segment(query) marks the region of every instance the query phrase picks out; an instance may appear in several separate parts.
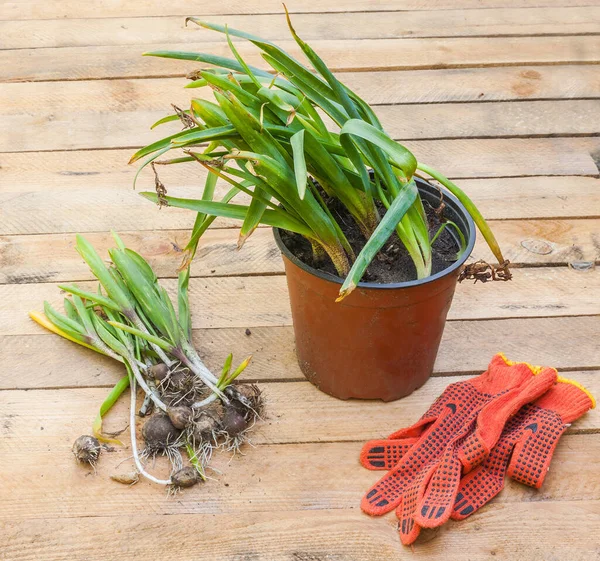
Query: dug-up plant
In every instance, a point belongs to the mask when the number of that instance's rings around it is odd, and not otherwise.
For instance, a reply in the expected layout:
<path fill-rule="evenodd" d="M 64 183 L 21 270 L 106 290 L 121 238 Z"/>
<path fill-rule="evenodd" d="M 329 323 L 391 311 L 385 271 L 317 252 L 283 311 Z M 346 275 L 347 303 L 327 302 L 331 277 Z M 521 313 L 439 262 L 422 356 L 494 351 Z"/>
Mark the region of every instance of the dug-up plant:
<path fill-rule="evenodd" d="M 135 483 L 140 475 L 156 483 L 175 487 L 187 487 L 205 479 L 205 468 L 215 447 L 237 450 L 261 415 L 263 403 L 260 391 L 254 384 L 232 384 L 250 362 L 250 356 L 232 371 L 232 354 L 227 357 L 220 375 L 215 375 L 205 366 L 192 342 L 192 327 L 188 295 L 189 267 L 180 273 L 179 278 L 176 311 L 167 292 L 160 284 L 150 265 L 137 253 L 126 247 L 117 235 L 113 233 L 117 246 L 109 251 L 112 264 L 108 267 L 91 245 L 81 236 L 77 236 L 76 248 L 100 283 L 96 292 L 84 290 L 74 285 L 60 285 L 61 289 L 70 295 L 64 299 L 64 313 L 59 313 L 46 301 L 43 314 L 31 312 L 30 317 L 45 328 L 71 341 L 109 357 L 123 364 L 127 373 L 115 386 L 102 404 L 92 427 L 92 435 L 83 435 L 74 442 L 73 451 L 77 460 L 95 466 L 102 449 L 100 442 L 122 444 L 102 431 L 102 419 L 126 389 L 130 387 L 130 416 L 129 423 L 132 455 L 137 469 L 133 474 L 113 476 L 115 480 L 124 483 Z M 172 467 L 169 479 L 160 479 L 147 472 L 146 463 L 158 455 L 166 455 Z M 142 429 L 144 448 L 138 451 L 136 432 L 137 389 L 142 388 L 145 398 L 140 410 L 140 416 L 149 416 Z M 184 467 L 182 449 L 188 457 L 191 466 Z"/>
<path fill-rule="evenodd" d="M 138 151 L 130 161 L 143 160 L 140 170 L 149 164 L 173 165 L 196 161 L 209 171 L 201 198 L 185 199 L 168 196 L 157 175 L 157 192 L 146 192 L 141 194 L 155 203 L 196 211 L 198 216 L 188 248 L 188 259 L 193 257 L 198 240 L 216 216 L 242 220 L 238 246 L 242 246 L 259 224 L 269 225 L 303 237 L 311 244 L 313 263 L 331 262 L 338 276 L 346 279 L 340 289 L 339 300 L 354 290 L 374 258 L 394 233 L 410 256 L 418 279 L 424 279 L 431 275 L 435 244 L 443 230 L 449 229 L 461 252 L 467 244 L 459 228 L 439 212 L 440 222 L 433 233 L 414 177 L 431 178 L 456 196 L 472 217 L 499 263 L 484 274 L 466 269 L 462 276 L 481 280 L 510 278 L 508 266 L 494 236 L 478 209 L 461 189 L 441 173 L 421 162 L 406 148 L 392 139 L 384 130 L 373 109 L 351 89 L 339 81 L 315 51 L 296 34 L 288 14 L 287 21 L 292 36 L 313 67 L 308 68 L 274 43 L 245 32 L 191 18 L 186 21 L 225 34 L 233 58 L 203 53 L 156 51 L 146 55 L 205 63 L 212 66 L 190 73 L 187 88 L 210 88 L 217 103 L 201 98 L 192 99 L 189 110 L 175 109 L 175 113 L 160 120 L 157 124 L 181 119 L 186 130 L 162 139 Z M 233 37 L 247 40 L 258 48 L 263 59 L 270 67 L 268 71 L 247 64 L 232 41 Z M 341 206 L 364 240 L 358 247 L 349 242 L 346 226 L 336 209 Z M 232 188 L 220 201 L 214 200 L 216 178 L 224 179 Z M 184 154 L 168 159 L 158 160 L 170 150 L 183 150 Z M 250 196 L 250 204 L 232 202 L 239 193 Z"/>

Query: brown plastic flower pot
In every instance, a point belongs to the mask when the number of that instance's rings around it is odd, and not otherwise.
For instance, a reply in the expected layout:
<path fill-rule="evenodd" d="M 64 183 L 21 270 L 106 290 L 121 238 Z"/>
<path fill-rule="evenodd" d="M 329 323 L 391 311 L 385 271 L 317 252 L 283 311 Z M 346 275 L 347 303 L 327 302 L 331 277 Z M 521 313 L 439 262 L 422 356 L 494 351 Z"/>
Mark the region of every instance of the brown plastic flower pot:
<path fill-rule="evenodd" d="M 343 280 L 338 277 L 309 267 L 292 254 L 283 242 L 278 230 L 274 229 L 275 240 L 283 255 L 291 305 L 296 344 L 296 352 L 300 367 L 308 380 L 324 392 L 341 399 L 355 398 L 391 401 L 408 395 L 425 383 L 432 373 L 438 349 L 455 289 L 460 268 L 472 252 L 475 240 L 475 229 L 472 219 L 459 201 L 444 191 L 445 217 L 456 223 L 467 240 L 467 248 L 458 261 L 454 262 L 446 269 L 425 279 L 393 284 L 359 283 L 357 289 L 341 302 L 335 303 Z M 436 207 L 440 204 L 440 194 L 438 189 L 419 179 L 418 187 L 422 197 Z"/>

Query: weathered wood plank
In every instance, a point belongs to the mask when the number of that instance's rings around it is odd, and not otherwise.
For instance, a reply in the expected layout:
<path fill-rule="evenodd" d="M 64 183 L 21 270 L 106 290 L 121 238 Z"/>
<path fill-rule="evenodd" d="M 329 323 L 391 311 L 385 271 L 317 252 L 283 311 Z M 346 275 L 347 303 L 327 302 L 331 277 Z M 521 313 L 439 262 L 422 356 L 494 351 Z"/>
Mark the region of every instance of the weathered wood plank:
<path fill-rule="evenodd" d="M 173 208 L 159 210 L 129 188 L 131 178 L 129 174 L 122 179 L 114 179 L 115 173 L 100 171 L 97 176 L 65 176 L 62 184 L 48 186 L 52 191 L 43 190 L 42 170 L 24 172 L 0 197 L 0 233 L 4 235 L 87 232 L 115 230 L 126 231 L 134 228 L 139 231 L 156 229 L 171 230 L 192 228 L 194 216 L 191 212 Z M 488 219 L 558 218 L 569 217 L 598 217 L 600 206 L 600 181 L 595 177 L 538 177 L 461 180 L 460 185 L 470 196 Z M 197 197 L 199 187 L 204 181 L 203 173 L 199 173 L 194 186 L 171 188 L 175 183 L 164 179 L 172 194 L 185 197 Z M 226 227 L 239 226 L 239 221 L 217 218 L 213 227 Z M 145 177 L 140 183 L 140 190 L 151 188 Z M 227 186 L 220 184 L 217 191 L 219 195 L 227 191 Z M 12 175 L 11 171 L 0 169 L 0 174 Z M 36 182 L 29 182 L 28 175 L 35 181 L 35 175 L 40 179 Z M 56 179 L 49 174 L 48 184 Z M 87 180 L 92 184 L 85 187 Z"/>
<path fill-rule="evenodd" d="M 1 5 L 0 20 L 24 20 L 78 18 L 116 18 L 146 16 L 180 16 L 199 15 L 203 16 L 249 14 L 283 14 L 282 5 L 276 0 L 263 0 L 256 2 L 233 0 L 220 4 L 198 6 L 186 0 L 175 0 L 166 5 L 158 0 L 143 0 L 130 5 L 117 2 L 104 0 L 84 5 L 76 0 L 54 0 L 40 4 L 34 0 L 8 0 Z M 292 14 L 328 12 L 358 12 L 397 11 L 399 7 L 396 0 L 380 0 L 366 3 L 360 0 L 337 0 L 326 5 L 313 3 L 309 0 L 295 0 Z M 482 8 L 481 0 L 409 0 L 402 3 L 400 10 L 422 10 L 431 11 L 438 10 Z M 516 8 L 547 7 L 560 8 L 571 4 L 566 0 L 487 0 L 485 8 Z M 576 6 L 596 6 L 595 0 L 577 0 Z"/>
<path fill-rule="evenodd" d="M 351 73 L 339 73 L 339 78 L 372 105 L 412 103 L 487 101 L 504 101 L 530 99 L 600 98 L 600 79 L 596 68 L 591 65 L 553 66 L 506 67 Z M 0 116 L 30 115 L 34 106 L 42 124 L 42 116 L 51 124 L 50 116 L 60 112 L 62 118 L 83 118 L 89 113 L 101 120 L 105 114 L 137 112 L 141 115 L 139 123 L 147 122 L 144 114 L 170 110 L 169 102 L 185 106 L 191 96 L 200 97 L 205 89 L 187 90 L 182 87 L 188 82 L 182 78 L 128 79 L 55 82 L 19 83 L 6 84 L 0 91 Z M 139 124 L 134 129 L 141 132 Z"/>
<path fill-rule="evenodd" d="M 560 136 L 595 135 L 600 128 L 600 100 L 561 100 L 549 101 L 431 104 L 381 106 L 377 108 L 377 113 L 388 134 L 394 138 L 405 140 L 425 139 Z M 107 148 L 134 148 L 142 144 L 150 144 L 158 139 L 181 130 L 181 123 L 170 123 L 158 130 L 149 130 L 150 125 L 169 113 L 166 106 L 168 100 L 165 96 L 165 107 L 161 110 L 145 112 L 137 109 L 112 113 L 99 111 L 79 113 L 72 110 L 58 111 L 50 104 L 43 115 L 38 112 L 0 116 L 0 128 L 15 132 L 0 139 L 0 152 L 38 151 L 42 145 L 45 150 L 65 150 Z M 140 127 L 138 123 L 147 123 L 149 127 Z M 332 125 L 332 130 L 339 130 L 338 126 Z"/>
<path fill-rule="evenodd" d="M 360 49 L 356 49 L 353 42 L 341 40 L 314 40 L 311 44 L 334 71 L 394 70 L 424 68 L 573 63 L 596 63 L 600 61 L 600 36 L 562 36 L 552 38 L 552 49 L 548 49 L 548 39 L 544 37 L 518 37 L 382 39 L 365 39 L 360 42 Z M 82 80 L 91 78 L 158 77 L 184 75 L 197 66 L 190 62 L 139 56 L 145 51 L 165 49 L 209 52 L 216 55 L 230 56 L 226 41 L 219 42 L 152 44 L 34 49 L 21 49 L 0 51 L 0 81 Z M 239 50 L 249 64 L 266 67 L 265 63 L 252 45 L 240 42 Z M 277 42 L 292 54 L 300 57 L 299 48 L 291 40 Z"/>
<path fill-rule="evenodd" d="M 583 7 L 531 8 L 495 8 L 480 10 L 403 11 L 394 17 L 387 12 L 293 14 L 294 27 L 304 40 L 327 39 L 372 39 L 414 37 L 516 36 L 584 34 L 597 32 L 600 21 L 600 9 L 596 6 Z M 0 49 L 39 48 L 111 45 L 130 45 L 150 42 L 163 43 L 200 42 L 214 40 L 214 34 L 193 25 L 186 26 L 181 16 L 162 17 L 100 18 L 95 15 L 94 19 L 17 20 L 0 22 Z M 289 39 L 289 32 L 282 14 L 210 16 L 209 21 L 228 25 L 232 28 L 247 30 L 268 40 Z"/>
<path fill-rule="evenodd" d="M 396 519 L 392 514 L 384 519 L 368 517 L 357 510 L 334 510 L 293 512 L 280 511 L 231 516 L 225 515 L 189 515 L 159 516 L 151 514 L 138 514 L 134 516 L 84 517 L 76 521 L 52 518 L 26 521 L 16 520 L 5 523 L 2 538 L 10 561 L 61 561 L 67 558 L 77 561 L 85 561 L 91 557 L 108 561 L 122 555 L 124 550 L 133 558 L 160 558 L 165 561 L 179 561 L 182 544 L 193 534 L 195 554 L 199 559 L 280 561 L 330 559 L 349 561 L 402 560 L 412 552 L 400 545 L 396 528 Z M 463 522 L 450 522 L 437 531 L 425 531 L 414 546 L 414 552 L 432 561 L 464 558 L 467 543 L 470 561 L 488 560 L 491 556 L 500 561 L 510 561 L 523 558 L 529 561 L 547 561 L 549 551 L 559 559 L 592 559 L 597 550 L 596 530 L 600 513 L 600 501 L 573 501 L 569 502 L 531 502 L 509 505 L 493 504 Z M 36 548 L 30 547 L 35 539 Z"/>
<path fill-rule="evenodd" d="M 102 151 L 15 153 L 0 155 L 0 182 L 3 186 L 0 197 L 0 234 L 11 234 L 117 230 L 179 229 L 192 227 L 193 217 L 189 212 L 176 209 L 164 209 L 160 213 L 131 189 L 135 167 L 125 165 L 131 150 L 100 150 Z M 598 216 L 598 199 L 597 180 L 589 178 L 554 179 L 543 177 L 503 179 L 507 176 L 564 175 L 594 175 L 598 172 L 590 153 L 600 147 L 598 138 L 502 139 L 438 141 L 411 141 L 406 143 L 419 158 L 454 178 L 484 177 L 502 177 L 495 181 L 463 182 L 488 218 L 582 216 Z M 174 196 L 197 196 L 199 186 L 203 184 L 204 173 L 195 166 L 179 165 L 161 169 L 161 177 Z M 143 173 L 138 184 L 138 190 L 153 189 L 151 173 Z M 542 199 L 537 195 L 540 188 L 548 192 Z M 231 225 L 231 221 L 220 221 L 220 225 Z"/>
<path fill-rule="evenodd" d="M 496 282 L 483 285 L 466 282 L 458 287 L 449 316 L 450 320 L 526 317 L 545 317 L 600 314 L 600 302 L 596 296 L 600 286 L 600 270 L 578 272 L 565 267 L 519 268 L 512 282 Z M 195 278 L 190 280 L 190 298 L 194 324 L 198 328 L 283 326 L 292 324 L 285 276 L 265 277 L 241 277 Z M 30 310 L 40 310 L 44 300 L 61 306 L 63 297 L 55 283 L 0 285 L 0 335 L 19 335 L 40 333 L 40 329 L 27 315 Z M 162 283 L 172 297 L 176 290 L 176 279 L 165 279 Z M 95 289 L 95 283 L 77 283 L 85 289 Z"/>
<path fill-rule="evenodd" d="M 600 261 L 600 219 L 560 220 L 546 220 L 490 221 L 490 225 L 502 248 L 504 256 L 515 266 L 548 264 L 564 265 L 574 261 Z M 75 236 L 71 234 L 44 234 L 31 236 L 0 236 L 0 284 L 68 281 L 93 279 L 91 273 L 74 248 Z M 270 229 L 262 227 L 250 237 L 241 251 L 237 250 L 238 229 L 211 229 L 201 238 L 192 275 L 202 277 L 249 275 L 283 273 L 283 264 Z M 159 277 L 176 277 L 178 267 L 182 260 L 182 249 L 189 238 L 190 230 L 168 230 L 148 232 L 120 232 L 127 246 L 142 254 L 150 263 Z M 86 237 L 98 251 L 105 255 L 108 248 L 114 246 L 114 240 L 109 233 L 90 233 Z M 472 259 L 493 260 L 493 256 L 482 238 L 478 238 Z"/>
<path fill-rule="evenodd" d="M 264 422 L 256 425 L 252 440 L 254 444 L 361 441 L 371 438 L 383 438 L 392 431 L 415 422 L 449 383 L 466 379 L 463 377 L 434 377 L 413 394 L 395 402 L 385 403 L 376 400 L 360 402 L 360 414 L 355 400 L 343 401 L 326 395 L 306 381 L 272 382 L 260 385 L 267 401 L 268 416 Z M 49 443 L 67 447 L 83 432 L 88 431 L 98 408 L 106 396 L 107 388 L 75 388 L 77 389 L 9 390 L 0 392 L 2 428 L 2 457 L 10 454 L 16 443 L 26 442 L 32 456 L 46 451 Z M 105 430 L 110 431 L 121 429 L 127 424 L 129 400 L 121 399 L 107 416 Z M 567 430 L 573 434 L 600 431 L 600 412 L 594 408 Z M 600 376 L 598 371 L 570 372 L 568 377 L 582 384 L 597 396 L 600 389 Z M 311 409 L 319 415 L 306 414 L 309 402 Z"/>
<path fill-rule="evenodd" d="M 498 351 L 504 352 L 510 359 L 526 361 L 535 364 L 548 364 L 561 370 L 600 369 L 600 347 L 596 344 L 600 336 L 600 316 L 537 318 L 472 321 L 453 321 L 447 322 L 433 375 L 446 375 L 460 373 L 476 373 L 484 371 L 491 357 Z M 122 365 L 48 333 L 44 332 L 33 335 L 14 335 L 0 336 L 0 363 L 11 365 L 0 378 L 0 389 L 16 389 L 111 386 L 123 373 Z M 241 376 L 247 380 L 304 380 L 294 353 L 294 337 L 292 327 L 253 327 L 249 336 L 244 328 L 194 329 L 194 342 L 207 366 L 214 371 L 220 370 L 228 352 L 232 350 L 236 359 L 252 355 L 252 364 Z"/>
<path fill-rule="evenodd" d="M 126 473 L 132 469 L 128 448 L 101 455 L 97 475 L 92 476 L 89 470 L 75 463 L 65 437 L 48 439 L 48 448 L 36 454 L 24 456 L 18 448 L 7 449 L 1 458 L 2 478 L 22 492 L 4 498 L 1 520 L 95 516 L 136 515 L 142 502 L 150 512 L 158 515 L 246 513 L 273 510 L 297 511 L 335 509 L 356 509 L 363 494 L 381 474 L 362 469 L 357 460 L 361 442 L 340 443 L 265 445 L 245 450 L 244 456 L 238 455 L 231 459 L 229 453 L 214 454 L 212 465 L 223 474 L 198 488 L 181 494 L 171 502 L 153 485 L 143 480 L 132 489 L 109 481 L 109 474 Z M 557 448 L 550 472 L 540 491 L 509 481 L 506 489 L 492 504 L 514 505 L 525 501 L 580 501 L 600 499 L 600 474 L 594 465 L 600 451 L 600 434 L 578 435 L 565 435 Z M 166 462 L 159 460 L 152 473 L 166 473 Z M 48 473 L 48 465 L 54 465 L 52 473 Z M 111 490 L 107 501 L 107 488 Z"/>

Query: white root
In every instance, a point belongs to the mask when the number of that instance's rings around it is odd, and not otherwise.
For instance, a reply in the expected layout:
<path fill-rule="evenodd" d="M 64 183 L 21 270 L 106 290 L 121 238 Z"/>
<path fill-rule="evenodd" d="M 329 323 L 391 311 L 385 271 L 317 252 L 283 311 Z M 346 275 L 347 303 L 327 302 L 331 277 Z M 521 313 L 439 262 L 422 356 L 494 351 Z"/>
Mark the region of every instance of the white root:
<path fill-rule="evenodd" d="M 146 472 L 144 467 L 140 459 L 137 447 L 136 432 L 136 396 L 137 390 L 135 377 L 130 375 L 130 390 L 131 394 L 130 411 L 130 430 L 132 453 L 137 470 L 142 476 L 151 481 L 160 485 L 171 485 L 172 483 L 171 479 L 163 480 L 157 478 Z"/>

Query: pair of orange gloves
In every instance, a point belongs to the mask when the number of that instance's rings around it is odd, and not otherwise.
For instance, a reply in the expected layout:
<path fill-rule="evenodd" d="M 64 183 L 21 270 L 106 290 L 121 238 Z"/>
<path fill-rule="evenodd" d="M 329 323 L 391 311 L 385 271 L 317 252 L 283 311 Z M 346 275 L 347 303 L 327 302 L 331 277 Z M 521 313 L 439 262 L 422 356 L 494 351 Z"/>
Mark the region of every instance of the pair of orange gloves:
<path fill-rule="evenodd" d="M 387 439 L 367 442 L 361 452 L 360 461 L 367 469 L 390 471 L 365 494 L 361 504 L 363 511 L 371 515 L 381 515 L 395 509 L 399 520 L 398 528 L 402 543 L 408 545 L 414 542 L 423 528 L 438 527 L 450 519 L 461 520 L 478 510 L 502 490 L 506 474 L 515 480 L 536 488 L 542 485 L 559 438 L 573 421 L 595 406 L 595 400 L 587 390 L 575 382 L 558 377 L 555 369 L 510 362 L 500 353 L 492 359 L 486 372 L 469 380 L 450 384 L 417 423 L 394 433 Z"/>

